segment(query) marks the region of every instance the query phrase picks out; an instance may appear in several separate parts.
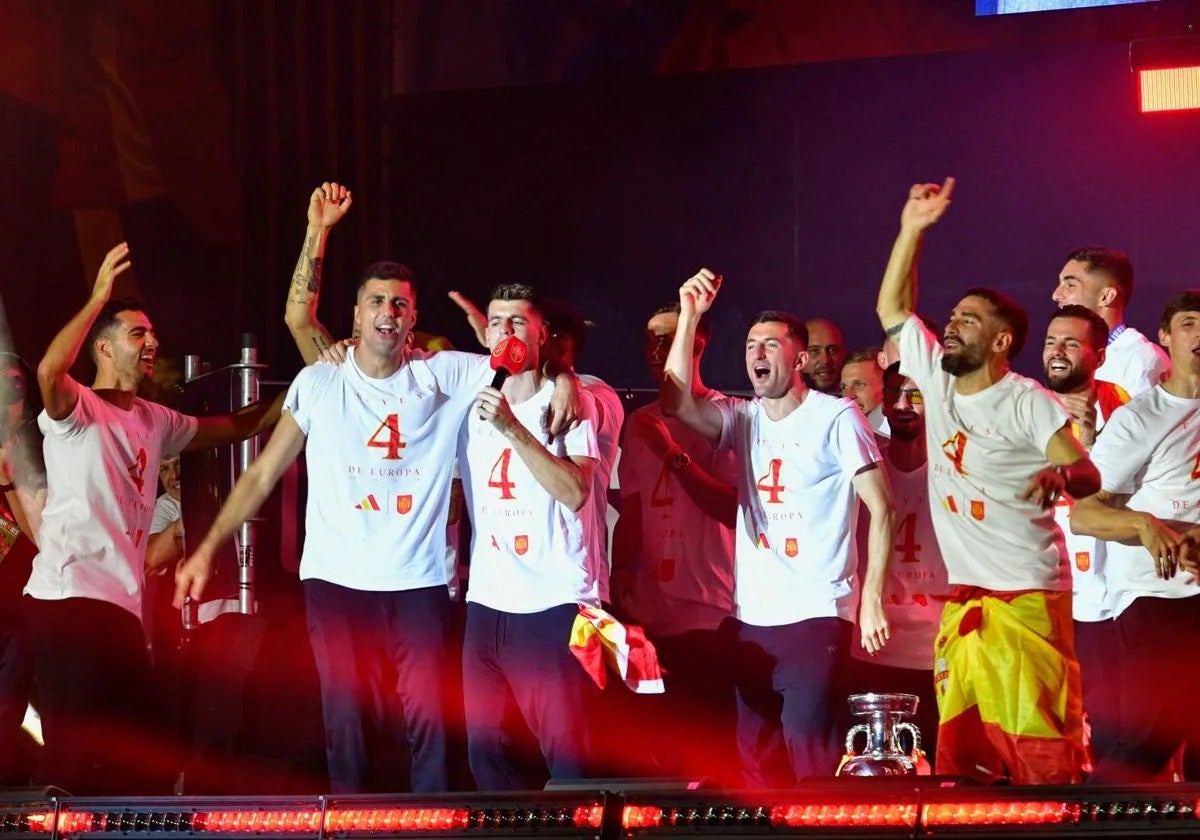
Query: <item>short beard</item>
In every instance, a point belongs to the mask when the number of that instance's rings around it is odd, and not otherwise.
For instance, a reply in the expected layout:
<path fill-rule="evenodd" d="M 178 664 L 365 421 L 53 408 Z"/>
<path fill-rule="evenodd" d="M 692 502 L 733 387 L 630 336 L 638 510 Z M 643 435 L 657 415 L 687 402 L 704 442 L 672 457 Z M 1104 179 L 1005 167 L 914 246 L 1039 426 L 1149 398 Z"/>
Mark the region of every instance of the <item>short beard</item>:
<path fill-rule="evenodd" d="M 941 366 L 944 371 L 956 377 L 971 373 L 983 367 L 986 362 L 982 351 L 964 346 L 956 355 L 943 354 L 941 361 Z"/>
<path fill-rule="evenodd" d="M 1068 375 L 1056 380 L 1051 378 L 1048 372 L 1046 376 L 1046 387 L 1053 392 L 1062 394 L 1075 392 L 1082 389 L 1082 386 L 1089 384 L 1091 378 L 1091 373 L 1080 369 L 1073 369 Z"/>

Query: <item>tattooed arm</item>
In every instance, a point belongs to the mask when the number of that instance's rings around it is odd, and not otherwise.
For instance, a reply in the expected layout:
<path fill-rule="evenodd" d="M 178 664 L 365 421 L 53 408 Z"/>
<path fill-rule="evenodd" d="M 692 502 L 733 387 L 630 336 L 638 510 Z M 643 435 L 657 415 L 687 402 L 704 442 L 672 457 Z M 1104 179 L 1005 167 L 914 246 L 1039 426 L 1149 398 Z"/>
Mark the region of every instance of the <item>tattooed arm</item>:
<path fill-rule="evenodd" d="M 312 364 L 323 350 L 333 342 L 330 334 L 317 318 L 317 311 L 324 254 L 328 237 L 331 230 L 350 208 L 352 201 L 351 193 L 345 186 L 327 181 L 314 190 L 310 197 L 307 215 L 308 224 L 304 243 L 294 271 L 286 302 L 285 321 L 306 364 Z"/>

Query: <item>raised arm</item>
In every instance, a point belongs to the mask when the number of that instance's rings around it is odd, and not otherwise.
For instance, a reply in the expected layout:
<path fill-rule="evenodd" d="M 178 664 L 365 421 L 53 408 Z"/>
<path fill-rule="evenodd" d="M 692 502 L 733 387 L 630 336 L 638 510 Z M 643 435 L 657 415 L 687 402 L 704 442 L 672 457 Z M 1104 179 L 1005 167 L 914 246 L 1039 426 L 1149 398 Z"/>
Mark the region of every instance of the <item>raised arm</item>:
<path fill-rule="evenodd" d="M 948 207 L 955 182 L 949 176 L 941 187 L 935 184 L 915 184 L 910 189 L 909 196 L 902 210 L 900 231 L 893 246 L 881 284 L 877 301 L 877 313 L 884 330 L 893 337 L 915 309 L 917 278 L 916 266 L 925 230 L 939 220 Z"/>
<path fill-rule="evenodd" d="M 668 469 L 674 472 L 689 499 L 709 517 L 729 527 L 733 527 L 736 522 L 737 506 L 737 492 L 734 486 L 713 476 L 686 454 L 683 448 L 674 439 L 665 423 L 656 416 L 647 412 L 638 412 L 632 416 L 630 425 L 627 433 L 643 441 L 652 454 Z"/>
<path fill-rule="evenodd" d="M 80 384 L 68 373 L 75 362 L 93 324 L 110 297 L 115 278 L 131 267 L 127 243 L 120 243 L 108 252 L 101 264 L 90 297 L 83 307 L 59 332 L 51 342 L 37 369 L 38 383 L 45 409 L 52 419 L 63 419 L 72 412 L 78 400 Z"/>
<path fill-rule="evenodd" d="M 295 460 L 304 447 L 305 435 L 290 414 L 284 414 L 262 453 L 238 480 L 203 540 L 176 571 L 175 608 L 182 607 L 185 596 L 198 600 L 211 573 L 213 553 L 233 534 L 236 529 L 259 509 L 283 473 Z"/>
<path fill-rule="evenodd" d="M 664 414 L 676 418 L 703 436 L 714 446 L 719 442 L 722 430 L 722 417 L 719 409 L 711 401 L 695 399 L 692 389 L 693 362 L 696 333 L 700 318 L 711 306 L 724 279 L 707 268 L 702 268 L 678 290 L 681 309 L 676 330 L 666 362 L 664 380 L 660 388 L 660 403 Z"/>
<path fill-rule="evenodd" d="M 308 224 L 304 241 L 292 278 L 285 309 L 285 321 L 306 365 L 315 362 L 322 351 L 332 343 L 332 338 L 317 316 L 323 261 L 328 237 L 332 229 L 348 211 L 352 203 L 351 191 L 336 183 L 326 182 L 314 190 L 310 197 L 307 215 Z"/>

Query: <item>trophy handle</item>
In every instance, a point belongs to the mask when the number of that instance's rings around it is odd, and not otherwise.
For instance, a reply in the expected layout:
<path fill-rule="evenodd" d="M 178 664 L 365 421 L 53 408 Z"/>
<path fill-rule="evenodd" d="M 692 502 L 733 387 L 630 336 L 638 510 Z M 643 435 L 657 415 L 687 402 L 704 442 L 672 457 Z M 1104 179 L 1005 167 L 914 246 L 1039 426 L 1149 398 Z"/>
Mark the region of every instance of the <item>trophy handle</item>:
<path fill-rule="evenodd" d="M 897 736 L 902 732 L 907 732 L 912 737 L 913 745 L 910 755 L 917 756 L 921 751 L 921 738 L 919 730 L 912 722 L 896 722 L 893 727 L 893 732 Z"/>
<path fill-rule="evenodd" d="M 850 756 L 855 756 L 859 754 L 855 749 L 854 744 L 855 738 L 861 733 L 864 737 L 869 747 L 869 727 L 865 724 L 858 724 L 853 726 L 848 730 L 845 741 L 845 753 Z"/>

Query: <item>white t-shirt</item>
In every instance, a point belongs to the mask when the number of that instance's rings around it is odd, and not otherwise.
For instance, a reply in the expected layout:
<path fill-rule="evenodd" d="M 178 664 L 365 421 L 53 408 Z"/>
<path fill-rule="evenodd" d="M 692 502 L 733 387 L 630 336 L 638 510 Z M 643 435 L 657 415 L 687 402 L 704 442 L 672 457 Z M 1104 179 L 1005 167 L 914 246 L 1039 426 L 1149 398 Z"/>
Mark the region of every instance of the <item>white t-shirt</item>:
<path fill-rule="evenodd" d="M 45 601 L 84 597 L 109 602 L 140 618 L 146 545 L 155 502 L 159 460 L 179 454 L 196 434 L 197 419 L 136 397 L 128 411 L 110 403 L 88 388 L 80 387 L 77 404 L 67 417 L 56 421 L 44 412 L 37 419 L 43 435 L 48 489 L 37 556 L 24 593 Z"/>
<path fill-rule="evenodd" d="M 464 489 L 473 524 L 470 578 L 467 600 L 507 613 L 533 613 L 571 602 L 596 607 L 607 597 L 607 569 L 603 547 L 605 536 L 602 510 L 590 499 L 575 513 L 544 489 L 506 437 L 491 424 L 472 412 L 464 425 L 460 445 Z M 511 407 L 514 416 L 555 457 L 584 457 L 599 460 L 592 403 L 585 400 L 579 425 L 550 443 L 541 421 L 551 401 L 555 384 L 547 381 L 535 395 Z"/>
<path fill-rule="evenodd" d="M 307 438 L 306 454 L 309 477 L 304 546 L 300 566 L 300 579 L 319 579 L 352 589 L 371 591 L 399 591 L 447 584 L 446 535 L 450 486 L 460 425 L 491 373 L 485 356 L 448 351 L 410 360 L 387 379 L 368 378 L 357 365 L 353 350 L 343 365 L 316 364 L 303 369 L 289 388 L 284 405 Z"/>
<path fill-rule="evenodd" d="M 851 481 L 863 468 L 880 460 L 877 444 L 862 412 L 852 401 L 810 390 L 801 405 L 779 421 L 769 419 L 760 401 L 718 401 L 723 421 L 720 448 L 733 450 L 737 455 L 739 516 L 735 540 L 735 615 L 745 623 L 758 626 L 777 626 L 819 617 L 839 617 L 854 622 L 858 603 L 857 556 L 854 537 L 858 498 Z"/>
<path fill-rule="evenodd" d="M 160 533 L 173 523 L 182 519 L 181 503 L 169 494 L 163 493 L 156 499 L 149 531 L 151 535 Z"/>
<path fill-rule="evenodd" d="M 852 656 L 867 662 L 898 668 L 932 670 L 934 645 L 939 627 L 943 604 L 949 589 L 946 571 L 933 528 L 928 493 L 927 463 L 909 472 L 901 470 L 885 458 L 884 462 L 891 486 L 897 524 L 884 592 L 883 602 L 891 636 L 882 651 L 872 657 L 862 649 L 856 627 Z M 866 516 L 859 534 L 860 553 L 866 551 Z M 865 557 L 860 557 L 860 569 L 866 569 Z"/>
<path fill-rule="evenodd" d="M 689 496 L 678 473 L 669 469 L 640 436 L 633 433 L 632 417 L 645 413 L 664 422 L 673 440 L 688 454 L 694 465 L 719 481 L 737 485 L 737 469 L 733 450 L 713 448 L 702 436 L 675 419 L 663 416 L 658 402 L 642 407 L 632 416 L 619 469 L 623 512 L 637 495 L 641 527 L 639 556 L 630 559 L 631 593 L 624 605 L 633 620 L 653 635 L 670 636 L 697 629 L 714 629 L 733 612 L 734 568 L 734 531 L 703 511 Z M 708 398 L 714 401 L 727 399 L 714 390 Z"/>
<path fill-rule="evenodd" d="M 1067 554 L 1071 567 L 1073 586 L 1073 617 L 1076 621 L 1093 622 L 1111 619 L 1113 615 L 1109 607 L 1105 581 L 1106 543 L 1093 537 L 1073 534 L 1069 522 L 1075 502 L 1066 494 L 1058 499 L 1054 507 L 1055 519 L 1064 536 Z"/>
<path fill-rule="evenodd" d="M 602 380 L 594 376 L 580 374 L 579 378 L 583 388 L 582 393 L 586 399 L 592 400 L 595 415 L 598 459 L 593 472 L 592 496 L 588 503 L 597 505 L 601 520 L 605 527 L 603 543 L 605 568 L 609 568 L 609 549 L 616 511 L 608 504 L 608 489 L 614 486 L 616 465 L 620 451 L 620 434 L 624 419 L 624 406 L 620 397 L 614 389 Z"/>
<path fill-rule="evenodd" d="M 898 343 L 905 370 L 924 394 L 931 505 L 934 525 L 951 584 L 981 587 L 998 591 L 1041 589 L 1064 591 L 1072 586 L 1062 533 L 1054 520 L 1053 512 L 1021 498 L 1030 478 L 1049 464 L 1045 454 L 1049 439 L 1068 423 L 1068 416 L 1056 399 L 1035 381 L 1011 372 L 981 392 L 967 396 L 954 392 L 955 377 L 941 369 L 942 346 L 915 315 L 903 324 Z"/>
<path fill-rule="evenodd" d="M 1137 329 L 1127 326 L 1107 347 L 1105 361 L 1096 370 L 1094 378 L 1118 384 L 1132 397 L 1158 385 L 1170 369 L 1170 361 L 1163 349 L 1151 341 Z"/>
<path fill-rule="evenodd" d="M 1200 400 L 1176 397 L 1160 386 L 1141 394 L 1113 413 L 1090 454 L 1101 474 L 1103 490 L 1116 494 L 1128 495 L 1127 508 L 1147 512 L 1182 531 L 1200 523 Z M 1168 581 L 1156 577 L 1153 558 L 1135 539 L 1129 544 L 1108 541 L 1105 571 L 1110 608 L 1117 616 L 1138 597 L 1183 598 L 1200 594 L 1200 587 L 1192 576 L 1181 571 Z"/>

